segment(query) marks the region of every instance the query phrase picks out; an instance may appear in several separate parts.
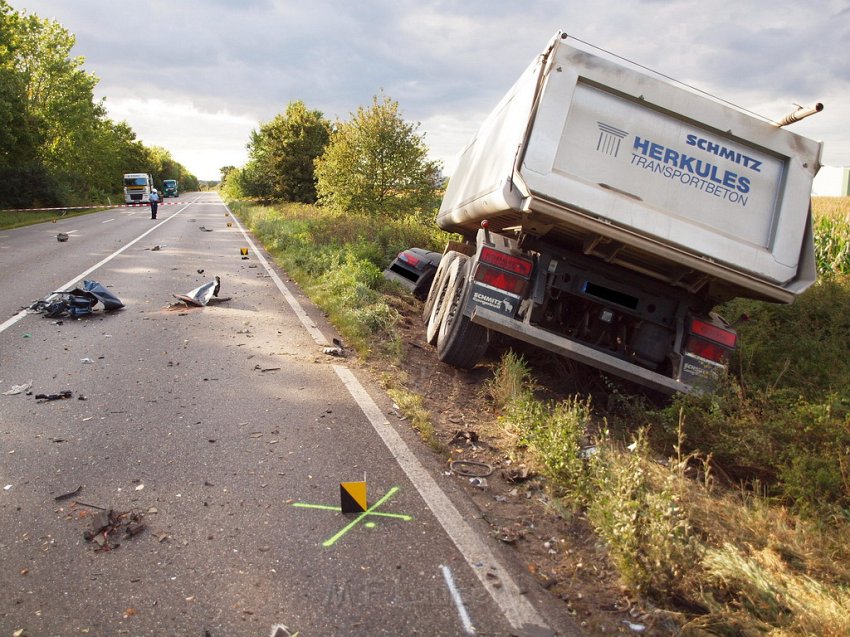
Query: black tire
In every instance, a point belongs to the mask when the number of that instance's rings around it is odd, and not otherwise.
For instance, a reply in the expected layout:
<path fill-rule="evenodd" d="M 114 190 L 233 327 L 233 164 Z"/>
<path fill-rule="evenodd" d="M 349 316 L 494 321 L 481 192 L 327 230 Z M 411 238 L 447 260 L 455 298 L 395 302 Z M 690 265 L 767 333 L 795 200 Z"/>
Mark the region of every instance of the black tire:
<path fill-rule="evenodd" d="M 436 345 L 442 319 L 445 312 L 445 303 L 448 290 L 460 276 L 461 270 L 469 258 L 464 255 L 455 254 L 452 258 L 450 263 L 439 285 L 434 285 L 435 295 L 434 300 L 426 327 L 425 337 L 427 342 L 432 345 Z"/>
<path fill-rule="evenodd" d="M 445 306 L 441 318 L 437 341 L 437 353 L 439 360 L 455 367 L 466 369 L 472 369 L 485 354 L 488 346 L 488 328 L 473 323 L 461 311 L 465 304 L 468 286 L 468 264 L 466 260 L 461 267 L 459 274 L 446 292 L 443 304 Z"/>
<path fill-rule="evenodd" d="M 430 286 L 430 290 L 423 307 L 422 318 L 424 324 L 427 325 L 436 299 L 439 293 L 439 287 L 444 283 L 447 270 L 453 260 L 457 257 L 459 253 L 454 251 L 448 251 L 442 258 L 437 268 Z"/>
<path fill-rule="evenodd" d="M 435 269 L 430 269 L 427 273 L 423 275 L 417 283 L 413 290 L 413 296 L 422 301 L 426 301 L 426 300 L 435 277 Z"/>

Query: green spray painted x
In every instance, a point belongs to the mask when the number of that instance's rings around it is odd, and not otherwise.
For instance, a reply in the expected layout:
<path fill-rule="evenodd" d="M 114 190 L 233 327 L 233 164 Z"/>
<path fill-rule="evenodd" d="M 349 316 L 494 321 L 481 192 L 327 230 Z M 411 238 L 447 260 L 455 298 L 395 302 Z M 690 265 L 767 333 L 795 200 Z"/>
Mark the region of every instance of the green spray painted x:
<path fill-rule="evenodd" d="M 361 513 L 347 525 L 332 537 L 322 543 L 323 547 L 329 547 L 333 545 L 366 518 L 370 516 L 385 517 L 399 519 L 405 521 L 412 521 L 412 516 L 401 514 L 387 513 L 376 510 L 393 496 L 400 489 L 394 485 L 390 490 L 373 505 Z M 335 506 L 299 502 L 295 502 L 291 506 L 302 508 L 308 508 L 332 511 L 341 512 L 341 506 Z M 366 522 L 364 525 L 371 529 L 375 524 L 371 522 Z"/>

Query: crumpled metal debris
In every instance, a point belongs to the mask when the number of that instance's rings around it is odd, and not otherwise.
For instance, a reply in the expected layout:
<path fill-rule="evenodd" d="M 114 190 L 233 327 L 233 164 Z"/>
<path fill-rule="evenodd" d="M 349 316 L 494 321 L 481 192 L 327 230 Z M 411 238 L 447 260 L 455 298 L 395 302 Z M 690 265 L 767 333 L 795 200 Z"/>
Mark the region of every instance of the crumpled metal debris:
<path fill-rule="evenodd" d="M 111 509 L 100 511 L 91 518 L 90 530 L 84 532 L 84 539 L 97 545 L 96 551 L 108 551 L 119 547 L 121 543 L 115 543 L 113 538 L 130 539 L 145 530 L 146 526 L 143 521 L 143 514 L 135 512 L 117 512 Z M 111 539 L 113 543 L 109 544 Z"/>
<path fill-rule="evenodd" d="M 185 294 L 173 294 L 174 297 L 190 305 L 201 307 L 208 305 L 214 297 L 217 297 L 220 290 L 220 276 L 215 276 L 213 280 L 206 283 Z"/>
<path fill-rule="evenodd" d="M 479 440 L 479 436 L 477 432 L 472 430 L 458 430 L 449 442 L 450 445 L 457 444 L 469 444 L 473 445 Z"/>
<path fill-rule="evenodd" d="M 56 318 L 66 316 L 77 318 L 91 314 L 97 304 L 101 303 L 106 311 L 112 311 L 125 307 L 122 301 L 99 282 L 91 280 L 84 280 L 82 288 L 75 288 L 69 291 L 63 291 L 55 292 L 29 306 L 29 310 L 42 313 L 45 318 Z"/>
<path fill-rule="evenodd" d="M 537 474 L 526 465 L 522 464 L 516 467 L 503 468 L 501 473 L 503 478 L 508 482 L 513 483 L 519 483 L 534 478 Z"/>
<path fill-rule="evenodd" d="M 345 357 L 345 347 L 340 339 L 334 337 L 332 340 L 333 346 L 324 347 L 322 351 L 327 355 L 339 357 Z"/>

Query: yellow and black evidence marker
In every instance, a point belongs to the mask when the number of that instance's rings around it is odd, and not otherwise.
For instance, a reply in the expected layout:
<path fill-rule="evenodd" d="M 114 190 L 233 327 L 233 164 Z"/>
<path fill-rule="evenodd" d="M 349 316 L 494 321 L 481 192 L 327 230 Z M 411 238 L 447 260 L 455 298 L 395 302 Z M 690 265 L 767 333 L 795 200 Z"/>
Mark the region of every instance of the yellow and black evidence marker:
<path fill-rule="evenodd" d="M 356 482 L 346 482 L 340 483 L 341 513 L 361 513 L 366 512 L 368 508 L 367 501 L 367 488 L 365 480 Z"/>

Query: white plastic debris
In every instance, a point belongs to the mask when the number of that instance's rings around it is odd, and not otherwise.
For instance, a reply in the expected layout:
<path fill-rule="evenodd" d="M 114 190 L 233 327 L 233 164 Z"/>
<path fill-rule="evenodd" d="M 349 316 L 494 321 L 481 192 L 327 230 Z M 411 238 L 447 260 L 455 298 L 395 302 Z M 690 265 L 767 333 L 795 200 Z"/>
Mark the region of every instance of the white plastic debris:
<path fill-rule="evenodd" d="M 630 622 L 624 619 L 622 623 L 626 624 L 628 628 L 632 631 L 636 633 L 641 633 L 645 632 L 646 628 L 647 627 L 643 624 Z"/>
<path fill-rule="evenodd" d="M 33 382 L 32 380 L 27 383 L 20 385 L 13 385 L 11 389 L 7 391 L 3 392 L 3 395 L 14 395 L 22 393 L 28 391 L 32 386 Z"/>

